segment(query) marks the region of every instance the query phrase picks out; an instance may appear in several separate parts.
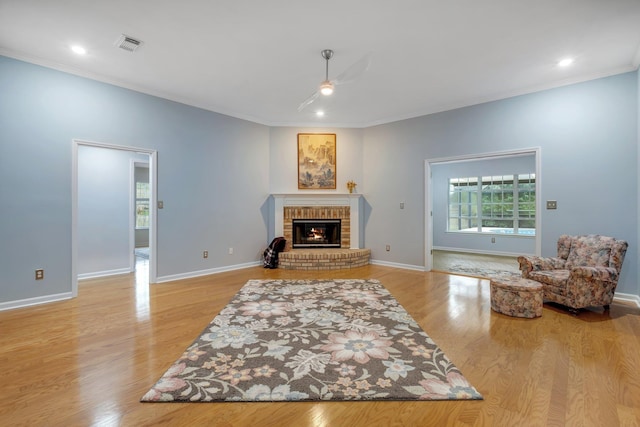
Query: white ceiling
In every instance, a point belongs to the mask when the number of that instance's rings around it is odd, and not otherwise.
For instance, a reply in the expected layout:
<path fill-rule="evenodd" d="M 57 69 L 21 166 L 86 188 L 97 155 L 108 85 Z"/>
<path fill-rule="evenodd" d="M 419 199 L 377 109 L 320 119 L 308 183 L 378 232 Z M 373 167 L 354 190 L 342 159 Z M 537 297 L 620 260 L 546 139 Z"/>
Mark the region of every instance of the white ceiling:
<path fill-rule="evenodd" d="M 0 54 L 9 56 L 266 125 L 365 127 L 587 80 L 637 69 L 640 62 L 640 0 L 193 0 L 0 0 Z M 325 64 L 320 52 L 330 48 L 336 52 L 328 67 L 331 79 L 371 51 L 373 60 L 367 72 L 354 82 L 337 87 L 333 97 L 320 99 L 299 113 L 296 107 L 317 89 L 325 74 Z M 145 42 L 134 54 L 114 46 L 121 33 Z M 556 62 L 567 55 L 576 59 L 573 67 L 557 68 Z M 73 44 L 82 44 L 89 53 L 79 57 L 68 48 Z M 321 107 L 327 111 L 322 119 L 313 114 Z"/>

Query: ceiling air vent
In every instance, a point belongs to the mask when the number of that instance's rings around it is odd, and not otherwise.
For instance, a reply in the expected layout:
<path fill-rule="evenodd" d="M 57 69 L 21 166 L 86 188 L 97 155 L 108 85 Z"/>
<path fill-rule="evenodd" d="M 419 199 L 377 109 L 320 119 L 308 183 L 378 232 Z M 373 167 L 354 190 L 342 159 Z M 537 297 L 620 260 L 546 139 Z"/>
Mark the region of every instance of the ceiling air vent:
<path fill-rule="evenodd" d="M 130 37 L 123 34 L 119 38 L 116 42 L 116 46 L 124 50 L 131 52 L 135 52 L 143 43 L 140 41 Z"/>

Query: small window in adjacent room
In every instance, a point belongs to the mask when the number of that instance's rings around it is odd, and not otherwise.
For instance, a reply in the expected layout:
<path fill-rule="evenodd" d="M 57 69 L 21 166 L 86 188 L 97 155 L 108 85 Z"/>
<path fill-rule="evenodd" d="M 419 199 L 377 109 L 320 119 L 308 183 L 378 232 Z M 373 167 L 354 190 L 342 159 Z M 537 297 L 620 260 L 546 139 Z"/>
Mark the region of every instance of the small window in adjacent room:
<path fill-rule="evenodd" d="M 472 232 L 502 234 L 511 234 L 531 236 L 535 236 L 535 173 L 527 174 L 455 178 L 449 179 L 449 187 L 448 218 L 447 231 L 454 232 Z"/>
<path fill-rule="evenodd" d="M 136 215 L 136 229 L 149 229 L 149 210 L 150 190 L 148 182 L 136 182 L 136 207 L 135 211 Z"/>
<path fill-rule="evenodd" d="M 475 230 L 478 226 L 478 177 L 469 177 L 467 178 L 453 178 L 449 180 L 449 212 L 448 231 L 454 231 Z"/>

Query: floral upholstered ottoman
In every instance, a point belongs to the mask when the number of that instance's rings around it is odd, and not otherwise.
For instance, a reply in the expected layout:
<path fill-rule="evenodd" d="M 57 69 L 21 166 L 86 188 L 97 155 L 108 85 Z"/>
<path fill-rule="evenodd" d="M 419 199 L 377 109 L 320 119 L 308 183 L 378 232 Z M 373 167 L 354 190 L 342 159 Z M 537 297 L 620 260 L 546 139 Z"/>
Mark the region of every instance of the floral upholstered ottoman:
<path fill-rule="evenodd" d="M 541 283 L 531 280 L 523 278 L 516 278 L 512 279 L 490 279 L 490 290 L 491 308 L 497 312 L 516 317 L 533 318 L 542 316 L 543 302 L 543 288 Z"/>

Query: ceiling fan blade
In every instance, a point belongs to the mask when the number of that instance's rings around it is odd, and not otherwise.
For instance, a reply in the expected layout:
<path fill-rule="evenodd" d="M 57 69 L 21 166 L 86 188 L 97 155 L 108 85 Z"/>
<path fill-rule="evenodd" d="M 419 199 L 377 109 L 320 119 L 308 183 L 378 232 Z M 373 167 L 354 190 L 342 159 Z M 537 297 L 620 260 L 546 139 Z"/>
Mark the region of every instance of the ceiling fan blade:
<path fill-rule="evenodd" d="M 352 82 L 358 78 L 367 71 L 371 63 L 372 56 L 372 52 L 369 52 L 339 75 L 336 78 L 333 82 L 336 85 L 338 85 Z"/>
<path fill-rule="evenodd" d="M 317 91 L 310 96 L 304 101 L 302 102 L 298 108 L 298 112 L 300 112 L 305 108 L 312 103 L 317 99 L 319 95 L 319 91 Z"/>

